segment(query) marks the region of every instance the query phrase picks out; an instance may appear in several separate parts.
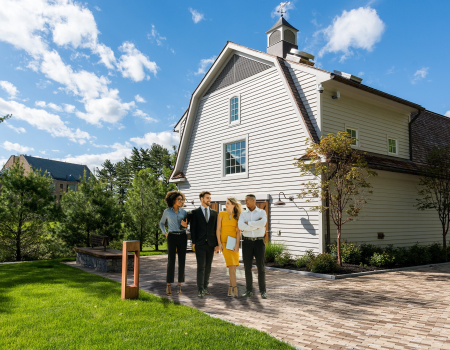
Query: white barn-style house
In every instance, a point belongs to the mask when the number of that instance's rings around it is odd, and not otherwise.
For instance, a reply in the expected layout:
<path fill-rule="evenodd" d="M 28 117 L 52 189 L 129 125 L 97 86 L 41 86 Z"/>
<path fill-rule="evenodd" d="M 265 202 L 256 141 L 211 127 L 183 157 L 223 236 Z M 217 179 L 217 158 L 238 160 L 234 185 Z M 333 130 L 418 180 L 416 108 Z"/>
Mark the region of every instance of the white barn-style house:
<path fill-rule="evenodd" d="M 374 192 L 357 221 L 343 225 L 343 240 L 379 244 L 410 245 L 416 242 L 423 244 L 441 241 L 441 227 L 436 211 L 419 211 L 414 207 L 417 197 L 418 165 L 432 144 L 449 144 L 449 139 L 442 136 L 445 131 L 450 135 L 450 118 L 427 111 L 422 106 L 361 84 L 361 79 L 350 74 L 336 71 L 332 73 L 314 66 L 313 56 L 297 50 L 297 30 L 282 17 L 267 33 L 267 53 L 262 52 L 228 42 L 192 95 L 189 106 L 175 127 L 180 136 L 178 155 L 171 179 L 187 197 L 189 210 L 199 206 L 198 194 L 203 190 L 211 190 L 214 209 L 221 210 L 227 196 L 234 196 L 243 201 L 247 193 L 256 194 L 259 208 L 264 208 L 268 215 L 267 234 L 269 240 L 284 242 L 292 254 L 300 255 L 310 248 L 317 253 L 326 250 L 326 243 L 335 239 L 337 230 L 324 214 L 309 209 L 315 205 L 296 198 L 303 183 L 313 178 L 301 178 L 298 169 L 293 165 L 294 159 L 304 156 L 306 138 L 318 143 L 322 135 L 346 131 L 359 140 L 355 147 L 368 153 L 369 164 L 380 176 L 371 179 Z M 280 199 L 286 202 L 284 206 L 273 205 Z"/>

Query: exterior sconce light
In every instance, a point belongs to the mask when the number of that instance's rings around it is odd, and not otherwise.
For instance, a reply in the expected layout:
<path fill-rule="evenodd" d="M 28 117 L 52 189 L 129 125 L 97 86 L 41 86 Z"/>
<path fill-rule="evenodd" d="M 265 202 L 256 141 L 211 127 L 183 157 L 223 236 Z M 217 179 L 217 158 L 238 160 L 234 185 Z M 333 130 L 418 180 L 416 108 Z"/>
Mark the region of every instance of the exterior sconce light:
<path fill-rule="evenodd" d="M 294 201 L 294 197 L 293 196 L 287 197 L 285 196 L 284 192 L 280 192 L 279 195 L 279 200 L 273 204 L 275 205 L 273 206 L 282 206 L 286 205 L 286 203 L 282 201 L 280 195 L 283 194 L 284 198 L 287 199 L 292 202 Z"/>
<path fill-rule="evenodd" d="M 190 201 L 188 201 L 185 197 L 185 203 L 189 203 L 193 205 L 194 207 L 194 200 Z"/>

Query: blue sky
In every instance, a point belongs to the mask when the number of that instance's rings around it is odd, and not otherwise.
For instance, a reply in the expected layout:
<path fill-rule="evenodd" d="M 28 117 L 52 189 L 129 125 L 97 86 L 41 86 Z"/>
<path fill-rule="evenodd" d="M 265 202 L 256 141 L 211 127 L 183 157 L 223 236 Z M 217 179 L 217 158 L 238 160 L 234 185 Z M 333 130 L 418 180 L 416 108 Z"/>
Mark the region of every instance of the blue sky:
<path fill-rule="evenodd" d="M 220 52 L 228 40 L 261 51 L 266 51 L 266 32 L 277 20 L 276 1 L 228 1 L 224 3 L 205 1 L 178 1 L 168 2 L 115 0 L 76 2 L 68 0 L 0 0 L 0 115 L 12 113 L 14 118 L 0 125 L 0 165 L 13 154 L 25 154 L 86 164 L 92 168 L 101 164 L 107 158 L 117 162 L 130 154 L 132 147 L 149 147 L 154 141 L 169 147 L 179 138 L 170 131 L 188 105 L 190 96 L 214 59 Z M 450 54 L 450 2 L 445 1 L 389 0 L 305 1 L 291 1 L 286 18 L 298 31 L 299 49 L 316 55 L 316 65 L 330 71 L 335 69 L 361 76 L 365 84 L 417 103 L 433 111 L 450 116 L 450 100 L 446 81 L 450 80 L 449 60 Z"/>

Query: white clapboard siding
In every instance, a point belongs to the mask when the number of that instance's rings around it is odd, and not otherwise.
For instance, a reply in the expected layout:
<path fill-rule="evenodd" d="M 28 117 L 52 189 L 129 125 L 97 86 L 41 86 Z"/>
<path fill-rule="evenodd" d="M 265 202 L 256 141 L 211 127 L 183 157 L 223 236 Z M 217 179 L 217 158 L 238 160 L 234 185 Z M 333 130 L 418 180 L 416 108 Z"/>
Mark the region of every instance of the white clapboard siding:
<path fill-rule="evenodd" d="M 323 131 L 322 135 L 326 136 L 329 133 L 336 133 L 339 131 L 345 131 L 346 127 L 358 129 L 359 147 L 365 151 L 388 155 L 388 137 L 397 139 L 398 145 L 398 157 L 409 159 L 409 136 L 408 131 L 409 115 L 400 113 L 373 105 L 358 101 L 346 95 L 341 94 L 341 98 L 333 100 L 330 95 L 324 93 L 321 98 L 322 104 L 321 113 L 322 115 Z"/>
<path fill-rule="evenodd" d="M 180 127 L 180 141 L 182 137 L 185 129 L 186 121 L 186 114 L 181 121 L 180 124 L 181 122 Z"/>
<path fill-rule="evenodd" d="M 319 136 L 321 135 L 320 128 L 320 123 L 318 110 L 317 95 L 317 79 L 315 75 L 302 71 L 302 70 L 290 68 L 290 72 L 302 100 L 310 118 Z"/>
<path fill-rule="evenodd" d="M 369 180 L 373 187 L 373 192 L 368 203 L 362 210 L 356 221 L 347 223 L 343 227 L 342 238 L 348 241 L 360 243 L 364 242 L 379 245 L 392 244 L 396 246 L 408 246 L 417 242 L 421 244 L 442 243 L 442 231 L 437 212 L 433 210 L 420 211 L 414 206 L 417 202 L 418 177 L 414 175 L 378 171 L 378 176 Z M 332 241 L 336 239 L 336 228 L 333 222 L 331 228 L 331 237 Z M 383 232 L 386 236 L 382 240 L 377 238 L 377 232 Z"/>
<path fill-rule="evenodd" d="M 274 207 L 273 203 L 278 200 L 278 195 L 281 190 L 288 196 L 296 196 L 300 191 L 303 182 L 316 180 L 313 176 L 301 177 L 298 169 L 293 165 L 294 159 L 304 155 L 306 137 L 289 96 L 276 68 L 272 68 L 252 77 L 206 96 L 199 102 L 184 164 L 183 171 L 188 180 L 178 185 L 179 189 L 184 192 L 188 200 L 194 200 L 196 208 L 200 203 L 197 195 L 203 190 L 211 190 L 213 202 L 215 196 L 224 196 L 234 194 L 258 193 L 258 200 L 270 197 L 270 221 L 271 241 L 285 242 L 291 253 L 297 255 L 303 254 L 307 249 L 312 249 L 316 252 L 322 251 L 320 233 L 321 214 L 310 210 L 317 203 L 309 203 L 296 197 L 295 201 L 300 208 L 295 207 L 293 203 L 285 199 L 286 207 Z M 223 179 L 221 157 L 223 141 L 248 134 L 248 178 Z M 236 93 L 240 94 L 241 125 L 229 126 L 229 98 Z M 187 210 L 195 208 L 189 203 Z M 281 235 L 276 234 L 277 229 L 281 231 Z"/>

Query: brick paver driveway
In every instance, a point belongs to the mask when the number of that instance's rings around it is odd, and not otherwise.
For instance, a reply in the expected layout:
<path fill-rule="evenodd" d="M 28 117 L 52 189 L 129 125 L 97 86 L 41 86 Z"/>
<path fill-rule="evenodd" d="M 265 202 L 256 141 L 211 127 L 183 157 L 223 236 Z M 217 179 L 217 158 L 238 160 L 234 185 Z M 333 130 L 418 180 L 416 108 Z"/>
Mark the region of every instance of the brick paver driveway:
<path fill-rule="evenodd" d="M 327 281 L 301 275 L 276 271 L 266 271 L 269 300 L 262 300 L 256 292 L 254 298 L 227 298 L 228 278 L 223 257 L 217 255 L 214 260 L 210 288 L 212 295 L 203 299 L 197 299 L 195 282 L 196 266 L 194 254 L 188 254 L 186 266 L 186 282 L 181 296 L 172 296 L 173 300 L 226 320 L 261 330 L 301 348 L 308 349 L 450 349 L 450 265 L 441 265 L 429 268 L 396 272 L 339 280 Z M 167 256 L 150 256 L 141 258 L 141 289 L 165 298 L 165 280 Z M 242 264 L 238 270 L 238 285 L 241 293 L 245 292 L 245 281 Z M 96 273 L 120 282 L 121 277 L 119 273 Z M 257 292 L 257 281 L 255 277 L 254 282 Z M 94 270 L 82 268 L 90 273 Z"/>

